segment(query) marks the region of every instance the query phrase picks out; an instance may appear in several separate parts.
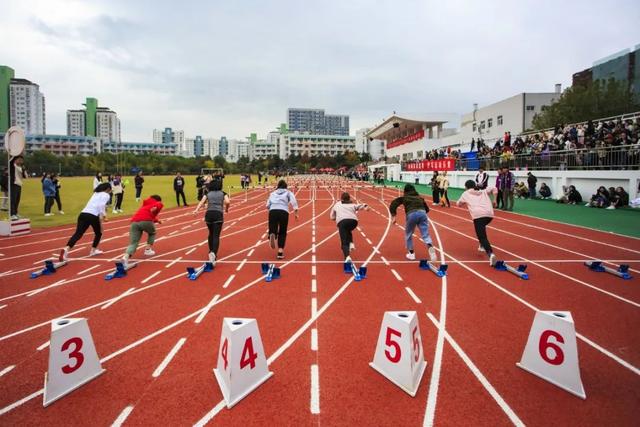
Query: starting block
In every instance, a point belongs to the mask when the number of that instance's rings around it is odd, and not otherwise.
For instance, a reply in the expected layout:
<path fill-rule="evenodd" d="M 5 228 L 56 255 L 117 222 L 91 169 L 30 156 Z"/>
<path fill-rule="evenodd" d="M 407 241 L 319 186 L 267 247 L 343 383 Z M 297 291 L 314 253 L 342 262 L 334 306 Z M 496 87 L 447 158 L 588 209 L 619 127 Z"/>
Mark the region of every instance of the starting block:
<path fill-rule="evenodd" d="M 528 274 L 524 272 L 528 266 L 525 264 L 521 264 L 516 268 L 513 267 L 507 264 L 503 261 L 496 261 L 496 264 L 494 266 L 495 269 L 501 271 L 507 271 L 512 273 L 524 280 L 528 280 L 529 278 Z"/>
<path fill-rule="evenodd" d="M 612 274 L 621 278 L 625 280 L 628 280 L 632 278 L 629 272 L 629 265 L 625 264 L 621 264 L 617 269 L 605 266 L 602 261 L 588 261 L 584 263 L 591 271 L 597 272 L 606 272 Z"/>
<path fill-rule="evenodd" d="M 424 259 L 419 261 L 419 267 L 424 270 L 429 270 L 431 271 L 439 277 L 447 276 L 446 275 L 447 270 L 449 265 L 445 264 L 441 264 L 438 268 L 432 263 L 428 260 Z"/>
<path fill-rule="evenodd" d="M 116 262 L 116 269 L 111 273 L 107 273 L 109 274 L 105 275 L 105 280 L 110 280 L 114 278 L 119 278 L 123 277 L 127 275 L 127 271 L 137 266 L 137 262 L 133 262 L 129 263 L 125 268 L 125 265 L 121 262 Z"/>
<path fill-rule="evenodd" d="M 361 266 L 363 267 L 357 268 L 353 262 L 345 262 L 343 268 L 344 269 L 344 273 L 349 274 L 353 274 L 354 276 L 355 281 L 359 281 L 366 277 L 367 271 L 367 267 Z"/>
<path fill-rule="evenodd" d="M 214 265 L 210 262 L 205 262 L 200 268 L 187 267 L 187 277 L 191 280 L 195 280 L 204 272 L 209 272 L 213 270 L 214 269 Z"/>
<path fill-rule="evenodd" d="M 267 263 L 263 263 L 261 264 L 261 268 L 262 274 L 266 275 L 265 276 L 265 281 L 267 282 L 271 282 L 273 278 L 274 279 L 279 279 L 281 276 L 280 272 L 280 268 L 274 266 L 276 265 L 272 263 L 271 264 Z"/>
<path fill-rule="evenodd" d="M 55 262 L 52 260 L 45 260 L 45 268 L 39 271 L 32 272 L 30 276 L 32 278 L 36 278 L 42 275 L 49 275 L 53 274 L 60 268 L 67 265 L 68 261 Z"/>

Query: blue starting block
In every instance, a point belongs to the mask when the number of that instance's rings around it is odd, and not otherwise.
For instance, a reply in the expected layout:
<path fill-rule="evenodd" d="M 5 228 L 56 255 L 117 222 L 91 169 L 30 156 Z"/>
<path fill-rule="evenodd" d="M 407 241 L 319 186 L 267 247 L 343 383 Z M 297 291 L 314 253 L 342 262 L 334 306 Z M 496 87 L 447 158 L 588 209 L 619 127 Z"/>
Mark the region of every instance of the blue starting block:
<path fill-rule="evenodd" d="M 195 280 L 204 272 L 208 272 L 213 271 L 214 267 L 214 265 L 210 262 L 205 262 L 200 268 L 187 267 L 187 277 L 191 280 Z"/>
<path fill-rule="evenodd" d="M 525 264 L 521 264 L 516 268 L 513 267 L 507 264 L 503 261 L 496 261 L 496 264 L 494 266 L 495 269 L 501 271 L 507 271 L 519 277 L 524 280 L 528 280 L 529 278 L 528 274 L 524 272 L 528 266 Z"/>
<path fill-rule="evenodd" d="M 109 274 L 105 275 L 105 280 L 111 280 L 114 278 L 119 278 L 124 277 L 127 275 L 127 271 L 137 266 L 137 262 L 134 262 L 128 263 L 126 267 L 125 266 L 122 262 L 116 262 L 116 269 L 111 273 L 107 273 Z"/>
<path fill-rule="evenodd" d="M 426 270 L 430 270 L 431 271 L 439 277 L 447 276 L 446 275 L 446 273 L 448 269 L 448 265 L 446 264 L 442 264 L 438 267 L 437 267 L 431 262 L 428 260 L 424 259 L 419 261 L 419 265 L 420 269 Z"/>
<path fill-rule="evenodd" d="M 30 275 L 31 278 L 35 278 L 39 277 L 43 275 L 49 275 L 53 274 L 60 268 L 67 265 L 68 261 L 55 262 L 52 260 L 46 260 L 44 269 L 40 270 L 41 271 L 32 272 Z"/>
<path fill-rule="evenodd" d="M 359 281 L 365 278 L 366 278 L 367 271 L 367 267 L 361 266 L 363 267 L 357 268 L 353 262 L 345 262 L 343 266 L 344 273 L 347 274 L 353 274 L 354 276 L 355 281 Z"/>
<path fill-rule="evenodd" d="M 612 274 L 625 280 L 630 280 L 632 277 L 629 272 L 629 265 L 625 264 L 621 264 L 617 269 L 605 266 L 602 261 L 588 261 L 584 263 L 591 271 L 597 272 L 606 272 Z"/>
<path fill-rule="evenodd" d="M 281 277 L 280 268 L 274 266 L 276 265 L 272 263 L 263 263 L 261 264 L 261 268 L 262 274 L 266 275 L 265 276 L 265 281 L 267 282 L 271 282 L 273 278 L 274 279 L 278 279 Z"/>

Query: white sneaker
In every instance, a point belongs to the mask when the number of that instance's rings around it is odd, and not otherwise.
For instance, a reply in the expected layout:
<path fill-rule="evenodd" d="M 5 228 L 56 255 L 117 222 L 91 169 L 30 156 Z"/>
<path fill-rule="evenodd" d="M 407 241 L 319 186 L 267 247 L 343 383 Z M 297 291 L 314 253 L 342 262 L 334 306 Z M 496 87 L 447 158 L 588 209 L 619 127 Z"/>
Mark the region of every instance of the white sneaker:
<path fill-rule="evenodd" d="M 103 253 L 103 251 L 97 248 L 92 248 L 90 252 L 89 256 L 94 256 L 99 255 Z"/>
<path fill-rule="evenodd" d="M 353 242 L 352 241 L 349 245 L 349 251 L 351 251 L 355 250 L 355 246 Z"/>
<path fill-rule="evenodd" d="M 489 258 L 489 262 L 491 266 L 495 266 L 497 259 L 496 255 L 493 253 L 492 253 Z"/>
<path fill-rule="evenodd" d="M 67 248 L 63 248 L 60 252 L 59 259 L 60 262 L 64 261 L 68 261 L 68 250 Z"/>
<path fill-rule="evenodd" d="M 60 215 L 64 215 L 65 214 L 64 211 L 60 210 L 59 213 Z"/>
<path fill-rule="evenodd" d="M 114 214 L 118 213 L 118 210 L 114 209 L 112 211 L 113 215 Z"/>
<path fill-rule="evenodd" d="M 416 253 L 410 253 L 410 252 L 406 254 L 406 258 L 410 260 L 414 260 L 416 259 L 415 254 Z"/>
<path fill-rule="evenodd" d="M 344 261 L 346 263 L 351 263 L 352 261 L 351 257 L 349 256 L 347 256 Z"/>
<path fill-rule="evenodd" d="M 148 249 L 145 249 L 144 254 L 146 256 L 154 256 L 156 254 L 154 250 L 150 248 L 146 248 Z"/>
<path fill-rule="evenodd" d="M 44 216 L 47 217 L 52 216 L 52 214 L 50 213 L 45 213 Z"/>
<path fill-rule="evenodd" d="M 128 266 L 128 258 L 124 257 L 123 257 L 121 261 L 122 264 L 125 269 L 126 270 Z"/>
<path fill-rule="evenodd" d="M 269 242 L 271 249 L 275 249 L 276 245 L 276 238 L 275 234 L 271 233 L 269 236 Z"/>
<path fill-rule="evenodd" d="M 428 251 L 430 258 L 431 261 L 434 262 L 437 260 L 437 257 L 435 248 L 432 246 L 428 248 Z"/>
<path fill-rule="evenodd" d="M 216 262 L 216 257 L 215 253 L 211 252 L 209 252 L 209 262 L 215 266 Z"/>
<path fill-rule="evenodd" d="M 590 206 L 590 203 L 587 203 L 583 206 L 588 207 Z"/>
<path fill-rule="evenodd" d="M 13 221 L 19 220 L 19 216 L 17 215 L 12 215 L 10 219 Z"/>
<path fill-rule="evenodd" d="M 479 245 L 478 250 L 478 252 L 484 252 L 484 247 L 483 249 L 482 245 Z"/>
<path fill-rule="evenodd" d="M 615 209 L 615 206 L 611 205 L 606 208 L 607 209 L 612 210 L 610 209 Z"/>

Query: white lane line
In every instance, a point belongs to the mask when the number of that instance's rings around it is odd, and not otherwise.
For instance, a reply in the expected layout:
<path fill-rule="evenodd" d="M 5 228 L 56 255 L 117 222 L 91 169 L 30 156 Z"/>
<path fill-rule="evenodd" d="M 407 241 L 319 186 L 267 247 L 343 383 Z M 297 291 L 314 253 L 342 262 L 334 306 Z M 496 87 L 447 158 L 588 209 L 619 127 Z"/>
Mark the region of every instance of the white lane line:
<path fill-rule="evenodd" d="M 37 351 L 41 351 L 48 347 L 50 345 L 50 341 L 48 341 L 42 344 L 38 347 L 37 346 Z"/>
<path fill-rule="evenodd" d="M 165 268 L 169 268 L 181 260 L 182 260 L 182 257 L 179 257 L 177 258 L 169 263 L 169 264 L 166 265 Z"/>
<path fill-rule="evenodd" d="M 319 396 L 320 392 L 319 383 L 319 372 L 318 365 L 314 364 L 311 367 L 311 387 L 310 406 L 310 410 L 312 414 L 320 414 L 320 401 Z"/>
<path fill-rule="evenodd" d="M 15 365 L 12 365 L 5 368 L 1 371 L 0 372 L 0 377 L 1 377 L 8 373 L 15 368 Z"/>
<path fill-rule="evenodd" d="M 180 229 L 183 230 L 184 230 L 190 227 L 192 225 L 187 225 L 185 226 L 184 226 Z"/>
<path fill-rule="evenodd" d="M 95 265 L 90 267 L 77 273 L 77 275 L 81 275 L 94 269 L 99 267 L 101 265 L 97 264 Z"/>
<path fill-rule="evenodd" d="M 312 279 L 311 282 L 311 291 L 314 293 L 318 292 L 317 291 L 317 281 L 316 279 Z"/>
<path fill-rule="evenodd" d="M 314 255 L 312 255 L 312 263 L 316 263 L 316 256 Z"/>
<path fill-rule="evenodd" d="M 152 374 L 152 377 L 156 378 L 159 377 L 164 370 L 175 356 L 180 349 L 184 344 L 186 342 L 186 338 L 183 337 L 177 342 L 161 363 Z"/>
<path fill-rule="evenodd" d="M 133 405 L 128 405 L 130 406 L 125 407 L 121 413 L 118 416 L 111 426 L 112 427 L 121 427 L 122 425 L 130 414 L 133 411 L 134 407 Z"/>
<path fill-rule="evenodd" d="M 317 310 L 317 298 L 313 297 L 311 300 L 311 316 L 314 317 L 316 316 Z"/>
<path fill-rule="evenodd" d="M 35 290 L 26 294 L 27 298 L 37 294 L 49 289 L 52 288 L 59 286 L 65 283 L 67 279 L 63 279 L 61 280 L 56 282 L 48 286 L 41 288 Z"/>
<path fill-rule="evenodd" d="M 381 256 L 382 261 L 386 264 L 384 265 L 390 265 L 388 260 L 383 256 Z"/>
<path fill-rule="evenodd" d="M 366 238 L 367 243 L 370 245 L 372 245 L 372 241 L 368 238 Z"/>
<path fill-rule="evenodd" d="M 137 288 L 133 287 L 126 291 L 122 294 L 114 298 L 110 301 L 101 307 L 101 311 L 109 307 L 118 301 L 122 299 L 128 295 L 134 290 Z"/>
<path fill-rule="evenodd" d="M 223 288 L 227 288 L 231 282 L 235 277 L 235 274 L 231 274 L 233 275 L 229 276 L 225 283 L 224 282 Z"/>
<path fill-rule="evenodd" d="M 247 254 L 246 256 L 249 257 L 251 257 L 255 250 L 256 249 L 251 249 Z"/>
<path fill-rule="evenodd" d="M 412 298 L 416 303 L 421 304 L 422 302 L 412 290 L 411 288 L 407 287 L 405 287 L 406 290 Z"/>
<path fill-rule="evenodd" d="M 311 268 L 311 272 L 312 276 L 316 276 L 316 267 L 314 264 Z"/>
<path fill-rule="evenodd" d="M 452 347 L 485 389 L 489 393 L 515 426 L 525 426 L 525 425 L 487 379 L 454 339 L 450 336 L 448 332 L 444 330 L 444 336 L 447 341 Z M 427 313 L 427 316 L 438 329 L 441 327 L 439 323 L 431 313 Z"/>
<path fill-rule="evenodd" d="M 12 404 L 0 409 L 0 416 L 1 416 L 9 412 L 18 407 L 19 407 L 33 399 L 43 394 L 44 392 L 44 388 L 41 389 L 17 401 Z"/>
<path fill-rule="evenodd" d="M 312 254 L 315 254 L 316 250 L 316 246 L 314 242 L 312 245 L 312 250 L 311 248 Z M 313 240 L 315 240 L 314 238 Z"/>
<path fill-rule="evenodd" d="M 314 351 L 318 351 L 318 337 L 317 330 L 318 329 L 315 328 L 311 329 L 311 350 Z"/>
<path fill-rule="evenodd" d="M 195 323 L 198 324 L 203 320 L 206 315 L 215 304 L 220 296 L 219 294 L 216 294 L 203 310 L 198 316 L 195 320 Z"/>
<path fill-rule="evenodd" d="M 3 304 L 5 305 L 0 305 L 0 309 L 2 309 L 8 306 L 8 304 Z"/>
<path fill-rule="evenodd" d="M 247 260 L 246 257 L 238 266 L 236 269 L 236 271 L 240 271 L 245 264 L 246 264 Z"/>
<path fill-rule="evenodd" d="M 168 234 L 168 236 L 171 236 L 176 234 L 180 231 L 178 230 L 176 230 Z"/>
<path fill-rule="evenodd" d="M 161 271 L 156 271 L 146 278 L 141 281 L 141 284 L 145 284 L 146 283 L 161 273 Z"/>
<path fill-rule="evenodd" d="M 197 248 L 198 247 L 195 247 L 191 249 L 184 254 L 187 255 L 188 255 L 194 252 Z"/>
<path fill-rule="evenodd" d="M 391 271 L 394 275 L 398 281 L 403 281 L 402 277 L 401 277 L 395 269 L 391 268 Z"/>

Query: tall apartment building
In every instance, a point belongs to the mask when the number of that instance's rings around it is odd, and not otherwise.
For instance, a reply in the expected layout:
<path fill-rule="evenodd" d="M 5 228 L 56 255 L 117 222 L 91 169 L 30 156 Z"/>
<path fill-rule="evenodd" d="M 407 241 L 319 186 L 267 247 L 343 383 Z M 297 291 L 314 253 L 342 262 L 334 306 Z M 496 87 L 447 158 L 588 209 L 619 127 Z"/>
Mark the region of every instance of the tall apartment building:
<path fill-rule="evenodd" d="M 67 133 L 71 136 L 93 136 L 102 141 L 121 142 L 121 126 L 116 112 L 106 107 L 98 107 L 98 100 L 94 98 L 86 98 L 85 110 L 67 110 Z"/>
<path fill-rule="evenodd" d="M 295 133 L 302 133 L 318 135 L 341 135 L 345 136 L 349 135 L 349 115 L 327 115 L 323 109 L 293 108 L 289 108 L 287 112 L 287 124 L 290 132 Z"/>
<path fill-rule="evenodd" d="M 347 151 L 355 151 L 355 137 L 350 136 L 332 135 L 310 135 L 295 133 L 280 134 L 279 139 L 279 157 L 285 159 L 293 155 L 324 156 L 334 156 L 339 154 L 343 154 Z"/>
<path fill-rule="evenodd" d="M 199 157 L 208 156 L 212 158 L 218 155 L 218 140 L 211 138 L 204 138 L 198 135 L 194 138 L 186 138 L 185 143 L 185 150 L 179 153 L 178 154 L 184 157 Z"/>
<path fill-rule="evenodd" d="M 38 85 L 28 80 L 19 78 L 15 78 L 15 73 L 13 69 L 7 66 L 0 66 L 0 133 L 4 133 L 10 126 L 18 126 L 22 128 L 27 135 L 40 135 L 44 134 L 46 129 L 45 110 L 45 100 L 44 96 L 40 91 Z"/>
<path fill-rule="evenodd" d="M 187 157 L 187 149 L 185 135 L 183 130 L 174 130 L 168 127 L 163 130 L 157 129 L 153 129 L 153 142 L 157 144 L 169 144 L 173 143 L 177 144 L 177 149 L 176 147 L 177 154 L 182 156 Z"/>
<path fill-rule="evenodd" d="M 222 136 L 219 141 L 219 144 L 218 155 L 226 157 L 228 155 L 229 151 L 229 143 L 228 139 L 224 136 Z"/>

